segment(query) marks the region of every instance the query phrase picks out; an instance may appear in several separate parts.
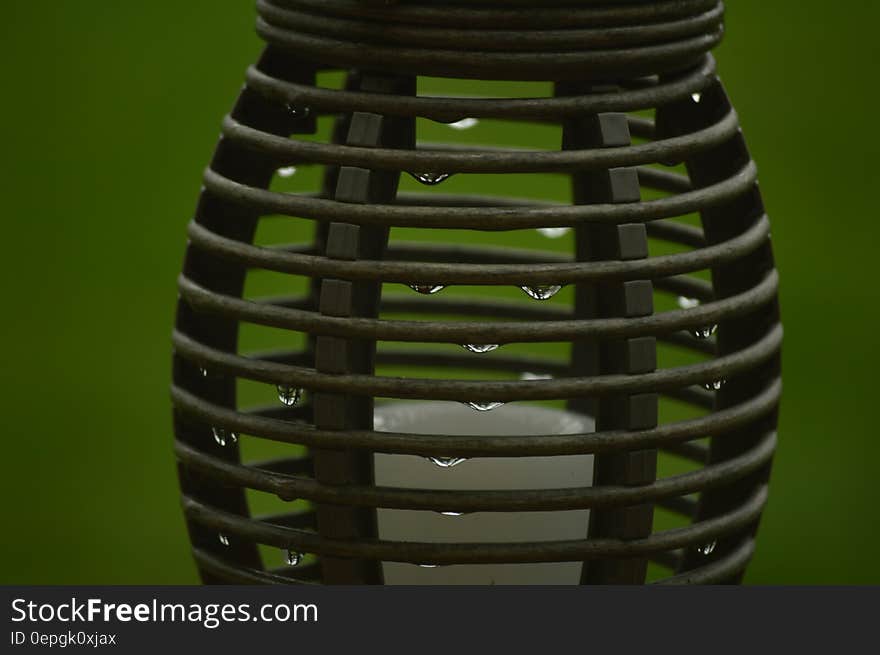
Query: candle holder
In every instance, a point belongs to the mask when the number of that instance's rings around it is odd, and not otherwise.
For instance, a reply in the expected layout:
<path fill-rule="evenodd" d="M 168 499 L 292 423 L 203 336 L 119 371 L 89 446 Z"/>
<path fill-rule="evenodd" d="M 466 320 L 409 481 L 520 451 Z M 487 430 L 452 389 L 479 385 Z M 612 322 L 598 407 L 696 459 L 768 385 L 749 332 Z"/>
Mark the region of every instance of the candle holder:
<path fill-rule="evenodd" d="M 723 5 L 715 0 L 603 2 L 486 0 L 478 3 L 259 0 L 258 32 L 267 44 L 223 127 L 188 234 L 173 341 L 174 432 L 183 507 L 196 562 L 205 583 L 442 584 L 569 583 L 574 584 L 737 583 L 752 555 L 776 440 L 782 334 L 768 221 L 743 136 L 710 54 L 723 32 Z"/>

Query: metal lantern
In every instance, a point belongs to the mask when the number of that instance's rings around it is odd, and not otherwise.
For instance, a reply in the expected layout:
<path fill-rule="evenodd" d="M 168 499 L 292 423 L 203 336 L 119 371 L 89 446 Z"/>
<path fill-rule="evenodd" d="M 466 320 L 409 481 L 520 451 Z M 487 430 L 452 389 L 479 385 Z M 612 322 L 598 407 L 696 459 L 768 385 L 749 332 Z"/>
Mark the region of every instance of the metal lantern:
<path fill-rule="evenodd" d="M 506 0 L 454 1 L 258 0 L 258 33 L 268 43 L 223 127 L 189 233 L 174 335 L 174 431 L 183 506 L 196 562 L 205 583 L 441 584 L 568 583 L 572 584 L 737 583 L 752 555 L 775 446 L 782 337 L 768 221 L 739 124 L 709 54 L 722 36 L 723 5 L 717 0 Z"/>

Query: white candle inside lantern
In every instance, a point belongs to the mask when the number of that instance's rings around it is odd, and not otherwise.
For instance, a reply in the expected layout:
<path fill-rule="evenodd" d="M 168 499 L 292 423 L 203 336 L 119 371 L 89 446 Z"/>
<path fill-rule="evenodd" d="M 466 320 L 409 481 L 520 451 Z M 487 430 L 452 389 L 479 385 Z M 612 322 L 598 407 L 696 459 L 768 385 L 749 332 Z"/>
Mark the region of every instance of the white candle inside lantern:
<path fill-rule="evenodd" d="M 589 487 L 592 483 L 593 455 L 509 458 L 475 458 L 444 468 L 422 457 L 380 454 L 375 457 L 376 484 L 380 486 L 430 489 L 513 490 Z M 377 513 L 380 539 L 397 541 L 464 542 L 526 542 L 583 539 L 587 533 L 589 510 L 538 512 L 481 512 L 456 516 L 427 511 L 379 509 Z M 441 402 L 381 404 L 376 411 L 376 430 L 421 434 L 515 436 L 586 433 L 594 431 L 593 419 L 578 414 L 532 406 L 506 405 L 481 413 L 459 403 Z M 413 564 L 386 562 L 384 568 L 385 584 L 524 584 L 578 584 L 581 568 L 581 562 L 509 564 L 475 564 L 426 567 Z"/>

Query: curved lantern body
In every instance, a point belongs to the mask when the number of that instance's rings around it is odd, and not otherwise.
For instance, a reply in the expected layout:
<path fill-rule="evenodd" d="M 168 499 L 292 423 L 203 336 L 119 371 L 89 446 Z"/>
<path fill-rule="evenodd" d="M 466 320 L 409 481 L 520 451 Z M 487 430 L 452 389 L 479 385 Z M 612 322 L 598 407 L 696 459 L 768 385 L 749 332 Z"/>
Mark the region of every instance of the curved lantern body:
<path fill-rule="evenodd" d="M 751 159 L 709 52 L 722 35 L 722 4 L 713 0 L 582 2 L 372 3 L 349 0 L 260 0 L 258 30 L 268 44 L 223 127 L 189 233 L 174 335 L 174 428 L 184 509 L 197 565 L 207 583 L 538 583 L 609 584 L 738 582 L 752 553 L 776 438 L 781 336 L 770 234 Z"/>

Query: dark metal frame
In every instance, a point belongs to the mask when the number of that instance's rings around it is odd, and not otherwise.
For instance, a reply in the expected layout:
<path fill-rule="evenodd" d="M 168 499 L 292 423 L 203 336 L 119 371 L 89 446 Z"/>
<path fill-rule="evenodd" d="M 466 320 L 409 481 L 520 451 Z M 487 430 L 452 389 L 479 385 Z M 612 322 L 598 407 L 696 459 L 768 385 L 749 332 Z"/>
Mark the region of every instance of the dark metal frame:
<path fill-rule="evenodd" d="M 708 51 L 721 37 L 722 5 L 714 0 L 540 3 L 484 0 L 477 7 L 436 2 L 372 3 L 341 0 L 259 0 L 259 31 L 269 44 L 224 126 L 190 231 L 174 334 L 174 426 L 184 508 L 197 562 L 205 582 L 382 583 L 381 561 L 441 564 L 584 561 L 582 584 L 642 583 L 649 559 L 674 570 L 667 583 L 738 582 L 752 553 L 776 439 L 781 336 L 769 230 L 750 157 Z M 466 457 L 595 454 L 594 487 L 570 489 L 502 491 L 445 491 L 375 487 L 371 457 L 377 452 Z M 461 401 L 567 400 L 568 409 L 597 417 L 596 433 L 510 437 L 395 434 L 372 430 L 375 397 Z M 584 540 L 528 543 L 448 544 L 383 542 L 375 535 L 377 507 L 462 512 L 593 509 Z M 508 198 L 396 194 L 402 171 L 465 173 L 561 173 L 573 179 L 573 205 L 567 206 Z M 450 122 L 469 117 L 562 124 L 563 148 L 555 152 L 416 148 L 415 118 Z M 530 250 L 388 243 L 391 226 L 501 230 L 574 226 L 575 250 L 571 258 Z M 492 300 L 470 303 L 439 297 L 381 297 L 382 283 L 576 286 L 573 309 Z M 557 81 L 555 96 L 545 98 L 432 98 L 416 96 L 417 75 Z M 572 344 L 571 364 L 501 354 L 488 358 L 375 348 L 380 341 L 463 344 L 566 341 Z M 376 363 L 554 374 L 550 380 L 486 380 L 397 378 L 374 375 Z M 240 321 L 309 334 L 306 350 L 253 357 L 237 352 Z M 236 443 L 217 444 L 211 432 L 214 427 L 311 448 L 307 457 L 244 465 Z M 266 214 L 284 214 L 316 221 L 315 241 L 304 246 L 269 248 L 252 245 L 257 222 Z M 250 268 L 302 275 L 313 280 L 307 296 L 261 302 L 242 299 L 245 276 Z M 311 401 L 300 407 L 238 410 L 235 378 L 308 389 Z M 324 192 L 312 195 L 283 194 L 267 190 L 277 167 L 317 163 L 325 167 Z M 315 503 L 313 509 L 254 519 L 248 511 L 245 488 Z M 316 554 L 313 564 L 264 571 L 256 543 Z M 709 411 L 696 419 L 667 423 L 657 421 L 658 399 L 672 398 Z M 711 356 L 698 364 L 657 368 L 658 341 Z M 657 452 L 674 453 L 701 465 L 688 473 L 657 478 Z M 344 90 L 318 88 L 314 75 L 326 66 L 352 70 Z M 333 143 L 297 140 L 294 135 L 314 132 L 318 115 L 337 116 Z M 699 307 L 654 313 L 655 293 L 699 298 Z M 653 532 L 654 506 L 691 518 L 688 526 Z M 380 311 L 457 316 L 468 320 L 403 321 L 381 318 Z M 680 253 L 649 257 L 648 239 L 677 244 Z M 714 339 L 695 339 L 688 331 L 718 324 Z M 702 229 L 675 220 L 699 212 Z M 643 188 L 665 193 L 660 199 L 640 200 Z M 657 165 L 685 163 L 687 176 Z M 707 269 L 711 269 L 711 285 L 690 274 Z M 727 381 L 718 391 L 700 388 L 720 378 Z M 631 114 L 655 109 L 655 121 Z M 711 435 L 709 448 L 696 442 Z"/>

